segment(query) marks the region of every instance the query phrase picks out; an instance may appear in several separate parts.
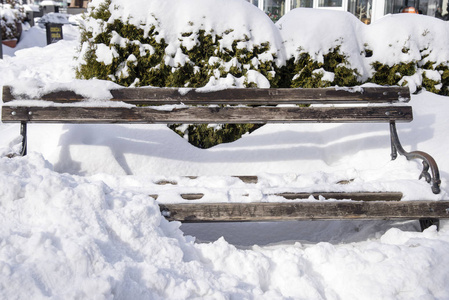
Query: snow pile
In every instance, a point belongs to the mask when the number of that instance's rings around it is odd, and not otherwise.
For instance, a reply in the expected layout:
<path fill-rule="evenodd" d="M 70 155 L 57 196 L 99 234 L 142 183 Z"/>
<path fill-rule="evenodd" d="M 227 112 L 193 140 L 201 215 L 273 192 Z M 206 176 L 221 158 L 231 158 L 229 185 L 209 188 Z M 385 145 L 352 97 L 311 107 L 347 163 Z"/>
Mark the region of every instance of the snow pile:
<path fill-rule="evenodd" d="M 188 295 L 201 290 L 192 276 L 203 273 L 201 264 L 191 260 L 196 258 L 192 242 L 183 237 L 178 224 L 165 221 L 160 215 L 158 206 L 146 196 L 114 191 L 100 181 L 96 182 L 85 178 L 59 174 L 52 171 L 42 157 L 32 154 L 27 158 L 15 160 L 1 159 L 1 181 L 7 188 L 1 191 L 2 222 L 0 256 L 0 297 L 4 299 L 19 298 L 29 298 L 62 297 L 67 299 L 86 298 L 107 299 L 111 297 L 148 298 L 175 298 L 180 295 Z M 210 284 L 206 280 L 204 290 L 206 296 Z"/>
<path fill-rule="evenodd" d="M 29 125 L 29 154 L 25 157 L 6 158 L 7 154 L 18 151 L 21 141 L 18 124 L 0 124 L 0 299 L 112 299 L 229 299 L 448 299 L 449 223 L 442 219 L 439 233 L 432 227 L 421 234 L 416 221 L 343 221 L 189 225 L 167 222 L 160 214 L 156 201 L 148 195 L 159 193 L 162 202 L 181 201 L 179 193 L 197 191 L 206 193 L 204 201 L 276 201 L 268 193 L 288 189 L 306 191 L 337 189 L 341 191 L 368 190 L 402 191 L 406 200 L 428 199 L 439 200 L 448 199 L 449 159 L 447 152 L 449 141 L 448 98 L 424 92 L 412 96 L 411 104 L 414 109 L 414 122 L 398 125 L 399 135 L 406 150 L 421 150 L 430 153 L 439 165 L 442 178 L 442 194 L 433 195 L 427 182 L 417 179 L 421 171 L 420 161 L 407 161 L 403 156 L 391 162 L 388 124 L 313 124 L 265 126 L 236 142 L 202 150 L 193 147 L 163 125 L 75 125 L 63 124 Z M 95 99 L 105 97 L 112 83 L 98 80 L 75 81 L 76 32 L 64 33 L 66 40 L 47 46 L 40 44 L 45 37 L 42 29 L 35 27 L 22 35 L 30 49 L 4 49 L 4 59 L 0 61 L 0 86 L 11 85 L 18 91 L 35 95 L 72 86 Z M 260 175 L 259 184 L 247 184 L 227 175 Z M 197 180 L 181 178 L 180 175 L 201 175 Z M 173 182 L 161 187 L 160 181 Z M 68 32 L 75 28 L 63 26 Z M 339 181 L 350 182 L 343 186 Z"/>
<path fill-rule="evenodd" d="M 357 243 L 335 244 L 325 242 L 314 244 L 298 243 L 264 247 L 256 246 L 243 250 L 229 244 L 222 238 L 213 243 L 195 244 L 192 237 L 184 236 L 177 222 L 170 223 L 161 217 L 158 207 L 149 196 L 111 187 L 94 177 L 82 177 L 54 172 L 41 155 L 33 153 L 24 158 L 0 158 L 0 199 L 2 225 L 0 231 L 0 297 L 4 299 L 19 298 L 45 299 L 50 298 L 78 299 L 83 298 L 108 299 L 179 299 L 202 298 L 214 299 L 233 298 L 283 299 L 291 297 L 297 299 L 406 299 L 421 297 L 444 299 L 449 297 L 449 292 L 446 288 L 449 278 L 446 266 L 449 262 L 447 254 L 449 247 L 449 228 L 446 223 L 438 233 L 433 226 L 423 233 L 405 232 L 394 227 L 383 234 L 378 233 L 370 240 Z M 262 224 L 252 235 L 265 235 Z M 352 231 L 365 226 L 361 223 L 354 227 L 345 227 Z"/>
<path fill-rule="evenodd" d="M 156 182 L 165 176 L 181 183 L 173 189 L 152 184 L 143 192 L 150 194 L 159 193 L 166 195 L 160 198 L 182 201 L 179 196 L 180 190 L 189 191 L 197 187 L 207 194 L 204 200 L 217 199 L 223 201 L 272 201 L 279 200 L 269 195 L 286 188 L 292 191 L 356 191 L 360 190 L 403 191 L 405 200 L 426 199 L 445 199 L 447 195 L 447 179 L 442 172 L 442 194 L 433 195 L 426 182 L 415 180 L 422 170 L 419 161 L 408 162 L 403 156 L 390 162 L 389 128 L 383 124 L 330 124 L 268 125 L 234 143 L 221 145 L 207 150 L 196 149 L 162 125 L 70 125 L 66 124 L 42 125 L 30 124 L 29 129 L 29 151 L 41 153 L 53 165 L 56 171 L 80 175 L 110 174 L 144 176 L 145 180 L 137 177 L 134 182 L 138 187 L 146 182 Z M 11 51 L 15 56 L 6 55 L 1 63 L 0 85 L 13 85 L 14 92 L 35 97 L 45 93 L 70 87 L 82 95 L 99 100 L 109 98 L 109 89 L 116 87 L 112 82 L 97 80 L 84 81 L 75 79 L 75 51 L 77 44 L 74 27 L 65 25 L 63 29 L 72 34 L 63 34 L 68 39 L 45 47 Z M 407 150 L 420 150 L 428 152 L 435 157 L 442 171 L 447 161 L 444 151 L 446 135 L 445 129 L 449 125 L 444 113 L 447 102 L 445 97 L 423 93 L 412 98 L 415 119 L 411 124 L 398 124 L 399 136 Z M 211 185 L 209 181 L 183 182 L 178 176 L 224 175 L 260 175 L 262 179 L 257 186 L 241 186 L 234 181 Z M 17 125 L 5 125 L 1 153 L 5 155 L 18 150 L 19 145 Z M 24 34 L 23 41 L 39 43 L 41 38 L 45 39 L 43 32 L 38 26 Z M 122 187 L 134 188 L 121 180 L 112 180 Z M 40 131 L 47 131 L 49 138 L 41 139 Z M 351 180 L 351 184 L 343 186 L 337 182 Z M 86 145 L 89 151 L 97 155 L 85 155 Z M 230 192 L 234 189 L 242 189 L 237 192 Z"/>
<path fill-rule="evenodd" d="M 49 23 L 58 24 L 68 24 L 70 23 L 69 20 L 70 15 L 66 14 L 58 13 L 51 12 L 53 13 L 48 13 L 43 16 L 43 17 L 39 19 L 38 23 L 43 24 Z"/>

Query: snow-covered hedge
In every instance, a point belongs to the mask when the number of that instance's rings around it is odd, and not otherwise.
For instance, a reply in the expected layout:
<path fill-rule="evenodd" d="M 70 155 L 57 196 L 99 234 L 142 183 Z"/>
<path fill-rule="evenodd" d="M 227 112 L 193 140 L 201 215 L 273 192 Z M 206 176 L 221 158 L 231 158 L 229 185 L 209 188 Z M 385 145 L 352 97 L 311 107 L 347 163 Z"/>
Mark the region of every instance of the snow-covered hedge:
<path fill-rule="evenodd" d="M 21 6 L 12 4 L 4 4 L 0 9 L 0 23 L 2 35 L 2 40 L 19 39 L 22 31 L 22 23 L 25 19 L 25 15 Z"/>
<path fill-rule="evenodd" d="M 125 86 L 147 86 L 201 87 L 222 84 L 238 87 L 265 87 L 276 86 L 280 78 L 276 68 L 284 62 L 280 36 L 276 27 L 264 13 L 246 1 L 238 0 L 216 0 L 166 1 L 162 0 L 136 1 L 97 0 L 93 2 L 83 27 L 82 42 L 79 56 L 80 62 L 77 75 L 81 78 L 91 78 L 108 79 Z M 211 127 L 207 125 L 171 126 L 181 135 L 187 137 L 192 144 L 203 148 L 207 148 L 221 142 L 231 141 L 256 128 L 252 123 L 241 125 L 225 125 Z"/>
<path fill-rule="evenodd" d="M 368 82 L 384 85 L 408 85 L 413 93 L 422 88 L 441 94 L 449 95 L 449 23 L 431 17 L 407 14 L 389 15 L 370 25 L 365 25 L 350 13 L 344 12 L 298 8 L 291 11 L 274 24 L 261 10 L 244 0 L 128 0 L 93 0 L 84 21 L 79 56 L 78 77 L 85 79 L 94 78 L 111 80 L 123 86 L 149 86 L 198 87 L 222 85 L 233 87 L 305 87 L 352 86 Z M 174 130 L 198 147 L 207 148 L 221 142 L 232 141 L 257 128 L 251 124 L 210 126 L 206 125 L 172 126 Z"/>
<path fill-rule="evenodd" d="M 125 86 L 155 85 L 164 86 L 199 87 L 209 84 L 213 85 L 223 81 L 234 86 L 250 86 L 267 87 L 277 82 L 276 65 L 282 65 L 284 60 L 280 36 L 276 27 L 264 13 L 246 1 L 240 0 L 194 0 L 188 1 L 176 0 L 172 1 L 154 0 L 150 1 L 134 0 L 127 1 L 107 0 L 95 0 L 85 21 L 80 55 L 81 61 L 78 76 L 86 78 L 94 77 L 112 80 Z"/>
<path fill-rule="evenodd" d="M 349 86 L 369 82 L 387 85 L 408 85 L 413 92 L 423 87 L 435 93 L 448 94 L 449 72 L 449 23 L 432 17 L 408 14 L 389 15 L 370 25 L 365 25 L 350 13 L 344 12 L 298 8 L 289 12 L 274 25 L 268 17 L 254 6 L 243 0 L 174 0 L 169 2 L 160 0 L 142 1 L 94 0 L 86 19 L 80 53 L 80 65 L 78 73 L 81 78 L 93 78 L 109 79 L 125 86 L 140 85 L 196 87 L 224 84 L 231 86 L 284 87 L 319 87 L 337 85 Z"/>
<path fill-rule="evenodd" d="M 287 14 L 276 23 L 282 38 L 287 60 L 287 67 L 293 71 L 290 75 L 291 87 L 321 87 L 333 85 L 341 85 L 348 86 L 355 85 L 367 79 L 363 75 L 364 64 L 360 53 L 363 51 L 363 44 L 358 38 L 358 33 L 364 24 L 349 13 L 325 10 L 305 9 L 294 9 Z"/>
<path fill-rule="evenodd" d="M 413 93 L 423 87 L 433 92 L 448 95 L 449 73 L 448 69 L 449 61 L 449 23 L 435 18 L 420 15 L 404 14 L 388 15 L 374 23 L 366 26 L 350 13 L 324 10 L 304 9 L 295 9 L 288 13 L 276 23 L 283 40 L 287 58 L 287 65 L 293 72 L 292 87 L 316 87 L 336 85 L 351 85 L 372 82 L 383 85 L 408 85 Z"/>

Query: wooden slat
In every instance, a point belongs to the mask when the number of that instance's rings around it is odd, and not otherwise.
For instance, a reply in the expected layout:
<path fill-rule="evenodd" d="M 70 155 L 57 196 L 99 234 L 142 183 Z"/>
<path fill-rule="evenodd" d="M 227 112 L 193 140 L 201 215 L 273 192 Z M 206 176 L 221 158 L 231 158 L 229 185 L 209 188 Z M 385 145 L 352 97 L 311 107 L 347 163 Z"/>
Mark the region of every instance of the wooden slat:
<path fill-rule="evenodd" d="M 252 89 L 248 88 L 244 89 L 230 89 L 206 92 L 201 91 L 175 88 L 127 88 L 111 90 L 112 100 L 135 104 L 157 105 L 166 104 L 237 104 L 258 105 L 297 104 L 322 103 L 377 103 L 408 102 L 410 99 L 410 93 L 408 87 L 366 87 L 354 89 L 337 89 L 333 88 L 313 89 L 295 89 L 291 88 L 265 89 L 260 88 Z M 84 100 L 83 96 L 77 94 L 72 91 L 58 91 L 43 96 L 38 99 L 62 103 L 76 102 Z M 15 99 L 9 86 L 3 86 L 3 100 L 5 103 Z M 17 98 L 27 99 L 27 97 L 18 95 Z"/>
<path fill-rule="evenodd" d="M 180 194 L 180 197 L 185 200 L 198 200 L 204 197 L 204 194 L 202 193 L 184 193 Z M 159 195 L 158 194 L 150 194 L 149 196 L 155 199 L 156 201 L 159 197 Z"/>
<path fill-rule="evenodd" d="M 201 203 L 197 204 L 193 203 L 179 204 L 159 204 L 162 214 L 169 220 L 174 220 L 184 222 L 229 222 L 252 221 L 276 221 L 299 220 L 330 219 L 400 219 L 435 218 L 449 218 L 449 201 L 409 201 L 387 202 L 383 201 L 375 202 L 337 201 L 315 201 L 313 202 L 243 203 Z"/>
<path fill-rule="evenodd" d="M 388 122 L 393 120 L 398 121 L 409 122 L 413 119 L 411 107 L 406 106 L 342 107 L 213 107 L 187 107 L 168 111 L 158 110 L 146 107 L 124 108 L 114 107 L 13 107 L 4 106 L 2 110 L 2 122 L 16 122 L 20 121 L 54 123 L 159 123 L 163 124 L 178 123 L 289 123 L 312 122 Z"/>
<path fill-rule="evenodd" d="M 3 86 L 2 93 L 2 100 L 4 103 L 9 102 L 15 100 L 15 98 L 12 94 L 11 87 L 9 86 Z"/>
<path fill-rule="evenodd" d="M 265 196 L 279 196 L 284 198 L 288 200 L 292 200 L 309 199 L 310 195 L 317 199 L 321 196 L 327 199 L 345 200 L 344 199 L 356 201 L 401 201 L 403 194 L 400 192 L 319 192 L 307 193 L 301 192 L 303 193 L 279 193 L 265 194 Z M 185 200 L 198 200 L 204 197 L 204 193 L 184 193 L 179 195 Z M 155 194 L 152 194 L 151 197 L 157 199 L 159 195 Z"/>
<path fill-rule="evenodd" d="M 229 177 L 231 177 L 240 179 L 243 182 L 247 184 L 254 184 L 258 183 L 258 176 L 246 175 L 233 175 Z M 177 181 L 168 179 L 168 180 L 163 179 L 156 182 L 154 183 L 161 185 L 171 184 L 172 185 L 176 185 L 178 184 Z M 190 179 L 194 180 L 198 178 L 198 176 L 186 176 L 184 177 Z"/>
<path fill-rule="evenodd" d="M 232 175 L 231 177 L 237 178 L 241 180 L 243 182 L 247 184 L 254 184 L 258 183 L 258 176 L 250 175 Z M 197 176 L 187 176 L 187 178 L 193 179 L 197 179 L 199 177 Z"/>
<path fill-rule="evenodd" d="M 317 199 L 321 196 L 327 199 L 338 199 L 336 200 L 349 199 L 355 201 L 401 201 L 403 194 L 400 192 L 315 192 L 311 193 L 277 193 L 272 195 L 279 196 L 289 200 L 303 199 L 307 199 L 311 196 Z"/>

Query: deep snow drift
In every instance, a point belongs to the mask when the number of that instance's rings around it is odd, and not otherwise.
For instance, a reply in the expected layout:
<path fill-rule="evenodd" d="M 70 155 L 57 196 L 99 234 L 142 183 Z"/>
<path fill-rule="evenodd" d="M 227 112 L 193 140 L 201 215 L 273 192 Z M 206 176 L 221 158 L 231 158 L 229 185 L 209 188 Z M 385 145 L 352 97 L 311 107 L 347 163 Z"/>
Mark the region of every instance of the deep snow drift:
<path fill-rule="evenodd" d="M 421 234 L 415 221 L 298 222 L 241 224 L 182 225 L 162 219 L 156 201 L 147 195 L 159 192 L 161 202 L 180 201 L 179 193 L 196 190 L 206 194 L 204 201 L 274 201 L 266 193 L 282 189 L 309 191 L 399 190 L 404 193 L 405 200 L 428 199 L 448 199 L 449 161 L 447 150 L 449 143 L 448 98 L 424 92 L 412 96 L 414 122 L 398 125 L 399 135 L 406 150 L 422 150 L 430 153 L 439 164 L 442 178 L 442 194 L 433 195 L 427 182 L 417 180 L 421 170 L 421 163 L 400 157 L 391 162 L 388 124 L 314 124 L 265 126 L 233 143 L 220 145 L 207 150 L 196 149 L 166 127 L 158 125 L 29 125 L 29 156 L 11 158 L 4 157 L 20 148 L 19 125 L 0 124 L 0 299 L 185 299 L 189 298 L 230 299 L 449 299 L 449 256 L 449 223 L 443 220 L 439 233 L 433 226 Z M 92 94 L 103 94 L 111 84 L 98 81 L 82 82 L 74 79 L 76 28 L 64 25 L 65 40 L 49 46 L 43 46 L 44 31 L 36 26 L 25 33 L 18 49 L 4 48 L 4 58 L 0 63 L 0 85 L 10 85 L 32 93 L 67 86 L 76 86 Z M 259 184 L 244 184 L 228 175 L 261 175 Z M 177 181 L 177 186 L 155 184 L 162 179 Z M 197 180 L 184 179 L 179 175 L 201 175 Z M 214 242 L 199 243 L 191 235 Z M 353 180 L 349 185 L 336 184 L 342 180 Z"/>

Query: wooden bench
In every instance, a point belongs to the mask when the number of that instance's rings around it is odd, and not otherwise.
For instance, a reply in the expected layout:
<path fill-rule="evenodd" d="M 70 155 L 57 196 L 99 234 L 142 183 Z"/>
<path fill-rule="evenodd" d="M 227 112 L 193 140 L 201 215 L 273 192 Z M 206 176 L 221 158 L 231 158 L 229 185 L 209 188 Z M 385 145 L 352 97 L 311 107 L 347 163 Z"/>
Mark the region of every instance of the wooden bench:
<path fill-rule="evenodd" d="M 40 101 L 35 105 L 19 101 L 28 97 L 13 95 L 11 87 L 5 86 L 3 90 L 2 122 L 20 122 L 23 139 L 22 156 L 27 152 L 27 123 L 148 123 L 152 124 L 247 123 L 360 122 L 380 122 L 388 124 L 391 136 L 391 158 L 395 159 L 398 153 L 410 159 L 421 159 L 423 166 L 423 170 L 419 177 L 430 183 L 432 191 L 436 194 L 440 192 L 440 178 L 436 161 L 428 154 L 420 151 L 406 152 L 401 145 L 396 129 L 396 122 L 412 122 L 412 106 L 405 105 L 410 99 L 409 88 L 397 87 L 371 87 L 348 89 L 327 88 L 323 89 L 231 89 L 207 92 L 196 90 L 169 88 L 127 88 L 111 90 L 111 101 L 120 101 L 136 106 L 122 107 L 102 105 L 96 107 L 71 104 L 86 100 L 72 91 L 58 91 L 43 96 L 38 99 L 55 103 L 49 106 Z M 312 193 L 315 197 L 319 195 L 334 199 L 351 199 L 356 201 L 282 201 L 275 203 L 196 203 L 192 200 L 188 203 L 170 204 L 160 204 L 161 211 L 167 219 L 188 222 L 249 221 L 319 219 L 420 219 L 423 228 L 438 222 L 439 218 L 449 218 L 449 201 L 399 201 L 403 195 L 399 192 L 369 192 L 352 193 Z M 285 193 L 277 195 L 289 199 L 309 198 L 310 193 Z M 153 107 L 162 105 L 178 105 L 178 108 L 163 110 Z M 199 199 L 201 194 L 183 195 L 187 199 Z M 312 105 L 304 108 L 304 104 Z"/>

